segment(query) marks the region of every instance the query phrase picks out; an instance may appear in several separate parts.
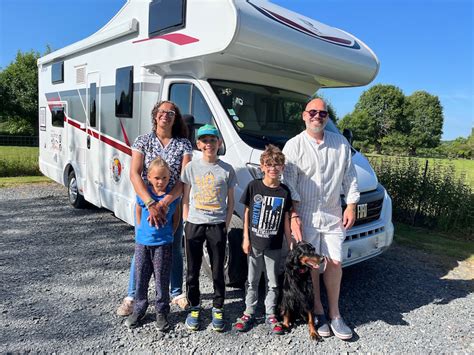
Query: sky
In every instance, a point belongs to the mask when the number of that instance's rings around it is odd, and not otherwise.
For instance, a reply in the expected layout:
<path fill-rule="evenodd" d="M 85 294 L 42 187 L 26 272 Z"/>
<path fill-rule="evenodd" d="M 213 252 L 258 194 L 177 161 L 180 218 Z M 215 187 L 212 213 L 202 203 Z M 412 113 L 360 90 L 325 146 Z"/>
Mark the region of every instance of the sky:
<path fill-rule="evenodd" d="M 407 96 L 418 90 L 424 90 L 439 97 L 444 110 L 443 140 L 451 140 L 457 137 L 467 137 L 471 132 L 474 122 L 474 0 L 272 0 L 272 2 L 331 26 L 345 30 L 362 40 L 375 52 L 381 63 L 379 74 L 372 83 L 364 87 L 320 90 L 321 94 L 332 103 L 339 118 L 352 111 L 361 94 L 375 84 L 390 84 L 399 87 Z M 80 40 L 95 32 L 108 22 L 126 1 L 122 0 L 0 0 L 0 67 L 4 68 L 14 61 L 17 51 L 35 50 L 43 54 L 48 44 L 55 50 Z"/>

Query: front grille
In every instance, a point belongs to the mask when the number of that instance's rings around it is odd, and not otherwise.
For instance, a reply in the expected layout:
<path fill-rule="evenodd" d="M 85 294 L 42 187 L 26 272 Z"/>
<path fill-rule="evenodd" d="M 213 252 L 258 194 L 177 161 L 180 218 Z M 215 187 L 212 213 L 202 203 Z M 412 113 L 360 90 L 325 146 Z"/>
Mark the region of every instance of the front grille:
<path fill-rule="evenodd" d="M 359 202 L 356 207 L 356 220 L 353 226 L 358 226 L 372 222 L 378 220 L 380 217 L 383 205 L 384 195 L 384 191 L 383 187 L 379 184 L 376 190 L 367 192 L 361 193 Z M 345 211 L 346 205 L 341 195 L 342 207 L 343 212 Z"/>
<path fill-rule="evenodd" d="M 372 236 L 378 234 L 382 233 L 386 230 L 385 229 L 384 227 L 374 229 L 365 231 L 360 233 L 350 234 L 350 232 L 349 231 L 345 239 L 346 242 L 349 241 L 361 239 Z"/>

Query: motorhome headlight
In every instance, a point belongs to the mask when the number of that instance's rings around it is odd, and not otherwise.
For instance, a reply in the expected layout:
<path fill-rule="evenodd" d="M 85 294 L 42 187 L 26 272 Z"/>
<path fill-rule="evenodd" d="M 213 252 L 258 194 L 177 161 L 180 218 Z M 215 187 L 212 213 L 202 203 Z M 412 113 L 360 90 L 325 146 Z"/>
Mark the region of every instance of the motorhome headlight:
<path fill-rule="evenodd" d="M 248 163 L 246 165 L 248 169 L 249 172 L 253 178 L 254 179 L 259 179 L 263 178 L 263 173 L 261 170 L 259 165 L 258 164 Z"/>

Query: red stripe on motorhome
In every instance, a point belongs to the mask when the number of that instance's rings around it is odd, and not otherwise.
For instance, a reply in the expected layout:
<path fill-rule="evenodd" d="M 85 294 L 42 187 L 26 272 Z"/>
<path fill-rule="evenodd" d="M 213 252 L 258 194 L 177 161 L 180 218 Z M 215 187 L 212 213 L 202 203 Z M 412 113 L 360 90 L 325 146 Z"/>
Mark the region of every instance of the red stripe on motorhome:
<path fill-rule="evenodd" d="M 172 34 L 167 34 L 160 36 L 152 37 L 131 42 L 134 43 L 138 43 L 151 40 L 160 39 L 166 40 L 175 44 L 180 45 L 186 45 L 192 43 L 198 42 L 200 40 L 198 39 L 193 37 L 178 33 L 174 33 Z"/>

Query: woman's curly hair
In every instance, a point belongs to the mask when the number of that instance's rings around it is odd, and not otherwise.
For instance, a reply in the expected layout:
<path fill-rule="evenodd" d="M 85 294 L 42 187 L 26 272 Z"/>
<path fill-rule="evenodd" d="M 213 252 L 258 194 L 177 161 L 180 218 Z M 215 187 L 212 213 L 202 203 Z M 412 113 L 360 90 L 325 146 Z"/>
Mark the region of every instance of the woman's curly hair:
<path fill-rule="evenodd" d="M 157 125 L 156 120 L 156 116 L 160 108 L 163 104 L 167 103 L 172 105 L 175 112 L 174 122 L 172 128 L 172 138 L 188 138 L 188 128 L 186 124 L 185 124 L 178 106 L 174 102 L 166 100 L 163 100 L 156 103 L 153 108 L 151 114 L 151 118 L 152 122 L 153 132 L 156 132 Z"/>

